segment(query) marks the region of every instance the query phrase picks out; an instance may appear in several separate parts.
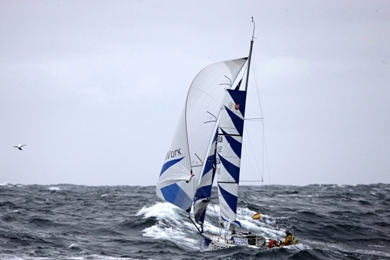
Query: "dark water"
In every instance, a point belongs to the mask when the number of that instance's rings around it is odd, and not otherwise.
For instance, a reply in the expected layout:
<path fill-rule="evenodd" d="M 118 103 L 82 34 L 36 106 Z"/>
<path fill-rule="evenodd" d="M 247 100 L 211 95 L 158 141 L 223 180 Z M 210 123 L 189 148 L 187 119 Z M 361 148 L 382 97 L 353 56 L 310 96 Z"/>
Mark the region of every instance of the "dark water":
<path fill-rule="evenodd" d="M 390 185 L 386 184 L 348 186 L 323 185 L 297 186 L 240 186 L 240 198 L 238 216 L 243 226 L 251 231 L 273 238 L 282 238 L 284 229 L 289 228 L 300 240 L 300 244 L 292 247 L 267 250 L 257 250 L 245 248 L 232 248 L 218 251 L 202 252 L 199 248 L 200 240 L 183 211 L 160 201 L 155 194 L 155 187 L 118 186 L 114 187 L 98 187 L 71 185 L 19 185 L 3 184 L 0 188 L 0 259 L 260 259 L 390 259 Z M 262 220 L 256 221 L 251 219 L 252 215 L 259 210 L 262 214 Z"/>

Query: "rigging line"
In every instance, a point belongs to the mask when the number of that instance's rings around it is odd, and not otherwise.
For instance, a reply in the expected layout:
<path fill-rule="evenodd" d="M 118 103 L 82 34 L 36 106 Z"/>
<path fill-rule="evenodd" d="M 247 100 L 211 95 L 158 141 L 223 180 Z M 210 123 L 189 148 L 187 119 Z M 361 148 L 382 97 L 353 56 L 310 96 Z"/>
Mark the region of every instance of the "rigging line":
<path fill-rule="evenodd" d="M 254 78 L 256 89 L 258 101 L 259 102 L 260 112 L 263 117 L 262 116 L 263 119 L 261 120 L 264 120 L 264 115 L 263 113 L 261 101 L 260 96 L 259 86 L 258 77 L 256 73 L 255 73 L 257 70 L 257 64 L 256 59 L 253 59 L 252 64 L 253 64 L 252 69 L 252 74 Z M 266 145 L 266 141 L 264 128 L 264 124 L 262 125 L 263 131 L 262 135 L 263 143 L 262 147 L 263 149 L 262 155 L 263 157 L 263 162 L 262 166 L 263 170 L 263 175 L 264 173 L 264 163 L 266 163 L 267 170 L 268 174 L 269 180 L 271 180 L 269 166 L 267 149 Z"/>
<path fill-rule="evenodd" d="M 246 118 L 243 120 L 248 121 L 252 121 L 257 120 L 261 121 L 264 120 L 264 117 L 260 117 L 258 118 Z"/>
<path fill-rule="evenodd" d="M 252 74 L 254 78 L 256 89 L 255 87 L 256 91 L 258 100 L 261 114 L 263 117 L 264 118 L 263 112 L 262 110 L 262 106 L 260 97 L 259 86 L 257 75 L 255 72 L 257 71 L 257 68 L 256 59 L 253 59 L 252 65 L 253 63 L 252 70 Z"/>
<path fill-rule="evenodd" d="M 194 154 L 198 159 L 201 163 L 201 165 L 193 165 L 195 166 L 191 165 L 191 167 L 196 167 L 203 166 L 203 162 L 201 158 L 195 153 Z"/>
<path fill-rule="evenodd" d="M 218 214 L 215 203 L 214 203 L 211 194 L 209 199 L 210 201 L 209 205 L 210 203 L 212 208 L 212 209 L 209 210 L 213 210 L 216 215 L 218 216 Z M 219 225 L 218 218 L 214 220 L 215 222 L 215 226 L 218 227 L 219 227 Z M 222 229 L 220 229 L 220 233 L 219 235 L 223 234 L 222 233 Z M 206 209 L 207 211 L 207 206 Z M 218 194 L 217 195 L 218 197 Z"/>
<path fill-rule="evenodd" d="M 264 125 L 264 122 L 262 125 L 262 162 L 263 162 L 262 167 L 263 175 L 264 173 L 264 168 L 265 148 L 266 148 L 265 141 Z M 269 172 L 268 170 L 268 174 L 269 176 Z"/>
<path fill-rule="evenodd" d="M 191 218 L 190 215 L 188 217 L 194 226 L 195 226 L 199 233 L 199 234 L 203 233 L 201 231 L 195 223 Z"/>
<path fill-rule="evenodd" d="M 190 176 L 188 181 L 185 181 L 188 183 L 192 178 L 194 176 L 192 171 L 191 160 L 191 153 L 189 144 L 188 133 L 187 115 L 187 108 L 188 100 L 190 92 L 192 86 L 192 82 L 190 86 L 190 87 L 187 93 L 185 104 L 184 113 L 184 119 L 185 133 L 187 146 L 189 162 L 190 166 L 190 170 L 189 174 Z"/>
<path fill-rule="evenodd" d="M 268 154 L 267 150 L 265 134 L 265 129 L 264 122 L 263 120 L 262 127 L 262 171 L 263 175 L 265 175 L 265 171 L 264 167 L 266 166 L 267 167 L 268 177 L 271 182 L 270 170 L 269 167 Z M 260 103 L 260 100 L 259 101 Z"/>
<path fill-rule="evenodd" d="M 269 179 L 271 182 L 271 177 L 269 167 L 268 156 L 266 155 L 268 155 L 266 143 L 264 130 L 263 132 L 264 146 L 264 152 L 265 158 L 267 165 L 267 170 Z"/>
<path fill-rule="evenodd" d="M 263 179 L 262 175 L 264 174 L 260 169 L 259 164 L 258 166 L 258 161 L 256 159 L 255 153 L 253 147 L 252 142 L 251 142 L 249 133 L 247 129 L 247 127 L 245 127 L 246 137 L 248 138 L 250 149 L 251 147 L 252 155 L 254 156 L 256 165 L 257 167 L 258 172 L 260 172 L 260 178 L 263 182 Z M 252 167 L 253 170 L 253 165 L 250 157 L 248 155 L 248 158 L 249 162 Z M 256 173 L 255 169 L 254 172 Z M 262 163 L 264 163 L 263 161 Z M 246 151 L 246 148 L 245 149 Z M 249 155 L 249 152 L 248 153 Z"/>
<path fill-rule="evenodd" d="M 260 171 L 257 160 L 255 160 L 257 165 L 257 167 L 262 174 L 263 176 L 261 176 L 262 182 L 264 181 L 263 178 L 264 177 L 265 173 L 265 167 L 267 168 L 268 176 L 269 180 L 271 181 L 270 171 L 269 166 L 268 155 L 266 141 L 265 135 L 265 131 L 264 122 L 262 125 L 262 170 Z M 251 142 L 250 145 L 253 154 L 254 156 L 254 150 Z M 247 135 L 250 140 L 250 138 L 247 128 L 246 131 L 246 137 Z M 256 156 L 255 157 L 256 159 Z"/>
<path fill-rule="evenodd" d="M 254 38 L 255 32 L 255 23 L 253 19 L 253 17 L 250 18 L 252 18 L 253 28 L 252 40 L 254 40 L 255 36 Z"/>

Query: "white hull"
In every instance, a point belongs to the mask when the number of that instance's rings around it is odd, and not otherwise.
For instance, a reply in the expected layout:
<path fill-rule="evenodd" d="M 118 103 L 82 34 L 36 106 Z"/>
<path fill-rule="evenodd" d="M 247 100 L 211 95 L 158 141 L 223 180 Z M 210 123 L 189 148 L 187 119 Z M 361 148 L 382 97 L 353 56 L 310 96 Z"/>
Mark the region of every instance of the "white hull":
<path fill-rule="evenodd" d="M 239 246 L 243 246 L 253 248 L 264 249 L 268 248 L 268 244 L 270 239 L 257 235 L 234 235 L 226 234 L 218 236 L 216 235 L 202 234 L 205 238 L 206 244 L 208 250 L 218 250 L 233 247 Z"/>

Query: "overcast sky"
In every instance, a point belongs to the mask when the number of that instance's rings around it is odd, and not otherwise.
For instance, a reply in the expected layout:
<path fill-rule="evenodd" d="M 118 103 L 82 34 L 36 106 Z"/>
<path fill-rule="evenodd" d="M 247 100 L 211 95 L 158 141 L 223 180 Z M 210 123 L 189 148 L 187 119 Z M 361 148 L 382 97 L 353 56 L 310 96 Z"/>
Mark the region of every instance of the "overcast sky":
<path fill-rule="evenodd" d="M 155 185 L 184 103 L 187 91 L 193 79 L 200 70 L 211 63 L 247 56 L 253 28 L 250 17 L 255 18 L 256 26 L 253 60 L 253 70 L 260 93 L 267 149 L 268 170 L 262 174 L 265 184 L 351 184 L 390 183 L 390 6 L 389 1 L 203 1 L 53 1 L 36 1 L 0 0 L 0 183 L 26 184 Z M 19 143 L 28 145 L 20 151 L 12 147 Z"/>

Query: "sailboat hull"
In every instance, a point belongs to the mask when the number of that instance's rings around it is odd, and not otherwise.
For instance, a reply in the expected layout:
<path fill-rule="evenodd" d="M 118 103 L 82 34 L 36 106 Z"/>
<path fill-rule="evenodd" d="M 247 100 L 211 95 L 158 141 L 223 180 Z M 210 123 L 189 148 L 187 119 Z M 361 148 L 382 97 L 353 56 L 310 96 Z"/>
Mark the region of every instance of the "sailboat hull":
<path fill-rule="evenodd" d="M 264 237 L 259 235 L 236 235 L 224 234 L 219 236 L 215 235 L 206 234 L 202 234 L 205 239 L 205 245 L 207 250 L 217 250 L 234 247 L 239 246 L 261 249 L 267 249 L 270 239 Z"/>

